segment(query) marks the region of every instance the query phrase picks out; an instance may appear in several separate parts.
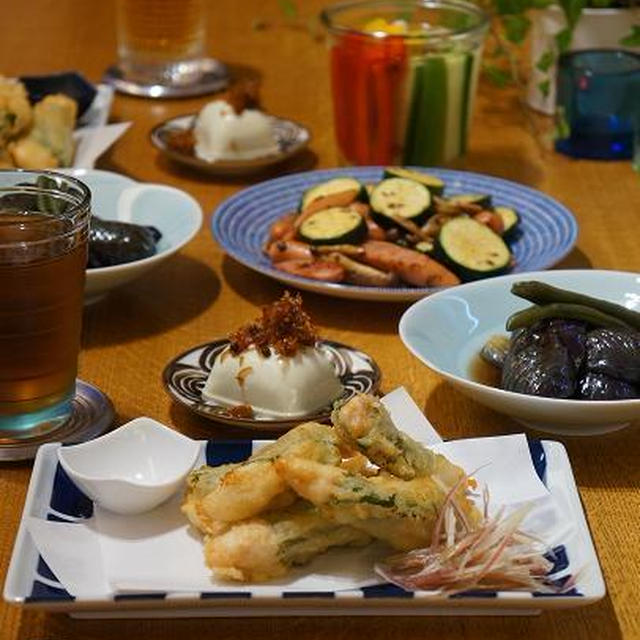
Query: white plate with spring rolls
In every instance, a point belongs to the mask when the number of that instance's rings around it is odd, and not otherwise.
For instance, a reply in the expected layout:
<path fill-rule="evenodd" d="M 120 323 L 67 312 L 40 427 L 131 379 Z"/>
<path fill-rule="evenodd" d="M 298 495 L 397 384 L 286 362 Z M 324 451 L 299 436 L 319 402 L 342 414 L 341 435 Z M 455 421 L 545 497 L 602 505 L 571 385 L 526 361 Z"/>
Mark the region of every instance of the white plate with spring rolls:
<path fill-rule="evenodd" d="M 380 301 L 413 301 L 430 294 L 442 287 L 409 285 L 400 280 L 395 286 L 364 286 L 347 282 L 331 282 L 304 277 L 278 269 L 264 251 L 273 223 L 289 212 L 297 211 L 303 195 L 309 188 L 335 178 L 350 176 L 364 185 L 378 182 L 383 178 L 384 167 L 352 167 L 300 173 L 265 181 L 243 190 L 224 201 L 215 211 L 211 223 L 212 232 L 217 241 L 230 256 L 247 267 L 296 288 L 338 297 Z M 508 243 L 515 262 L 509 273 L 520 273 L 549 268 L 561 260 L 572 249 L 577 237 L 577 223 L 568 209 L 552 198 L 534 189 L 506 180 L 476 173 L 432 168 L 418 168 L 444 181 L 444 197 L 470 193 L 491 195 L 493 206 L 509 207 L 517 211 L 520 219 L 518 232 Z"/>
<path fill-rule="evenodd" d="M 138 516 L 113 515 L 92 502 L 58 466 L 58 443 L 44 445 L 38 452 L 5 586 L 4 599 L 32 608 L 68 612 L 77 617 L 152 617 L 322 615 L 524 615 L 551 609 L 584 606 L 602 598 L 606 590 L 565 448 L 552 441 L 528 441 L 522 434 L 435 444 L 436 450 L 448 458 L 441 470 L 474 467 L 474 478 L 491 485 L 496 508 L 502 504 L 513 513 L 525 501 L 534 506 L 524 522 L 528 531 L 544 538 L 550 561 L 547 579 L 560 588 L 551 592 L 541 588 L 519 591 L 490 588 L 452 593 L 401 588 L 373 573 L 372 564 L 384 552 L 374 545 L 334 549 L 315 557 L 308 565 L 287 568 L 287 572 L 266 582 L 228 580 L 204 567 L 202 540 L 180 511 L 180 494 L 154 510 Z M 291 471 L 294 460 L 264 441 L 208 442 L 203 442 L 198 463 L 210 465 L 195 477 L 205 477 L 221 465 L 236 464 L 250 457 L 254 465 L 272 459 L 285 460 L 285 474 Z M 400 400 L 391 413 L 415 437 L 429 442 L 428 425 L 417 409 Z M 295 532 L 285 529 L 276 535 L 283 552 L 274 552 L 279 564 L 295 555 Z M 395 457 L 387 467 L 398 481 L 410 451 L 425 450 L 402 437 L 400 463 Z M 252 520 L 245 520 L 214 536 L 216 542 Z M 389 502 L 366 500 L 362 503 L 390 510 Z M 229 566 L 223 553 L 216 570 Z M 222 474 L 233 473 L 238 467 L 221 469 Z M 352 466 L 345 477 L 359 476 Z M 271 553 L 266 545 L 257 558 Z M 189 506 L 198 495 L 190 490 Z M 357 481 L 372 484 L 364 475 Z M 248 553 L 237 554 L 241 562 Z"/>

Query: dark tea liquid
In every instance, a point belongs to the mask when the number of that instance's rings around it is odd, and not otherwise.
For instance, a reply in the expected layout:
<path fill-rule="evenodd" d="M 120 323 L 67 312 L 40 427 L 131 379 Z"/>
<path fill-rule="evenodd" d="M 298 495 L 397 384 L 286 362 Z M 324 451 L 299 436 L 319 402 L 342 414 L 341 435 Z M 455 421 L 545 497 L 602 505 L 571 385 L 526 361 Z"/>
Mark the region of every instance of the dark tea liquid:
<path fill-rule="evenodd" d="M 70 230 L 69 221 L 41 213 L 0 213 L 0 245 L 5 245 L 0 258 L 0 421 L 11 416 L 44 410 L 68 398 L 74 389 L 80 340 L 86 253 L 86 242 L 82 239 L 61 235 Z M 5 248 L 11 242 L 15 250 Z"/>

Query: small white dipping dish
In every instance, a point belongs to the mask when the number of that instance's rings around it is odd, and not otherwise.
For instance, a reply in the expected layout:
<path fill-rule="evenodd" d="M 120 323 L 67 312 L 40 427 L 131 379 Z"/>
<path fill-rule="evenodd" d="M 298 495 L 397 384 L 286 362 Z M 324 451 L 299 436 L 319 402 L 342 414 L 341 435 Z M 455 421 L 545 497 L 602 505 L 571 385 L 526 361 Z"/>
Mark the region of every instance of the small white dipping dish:
<path fill-rule="evenodd" d="M 640 274 L 600 270 L 559 270 L 514 274 L 470 283 L 436 293 L 412 305 L 402 316 L 399 326 L 400 337 L 407 348 L 426 365 L 443 376 L 460 391 L 477 401 L 497 411 L 508 415 L 525 425 L 543 431 L 563 435 L 596 435 L 623 428 L 632 421 L 640 419 L 640 399 L 608 401 L 567 400 L 521 394 L 482 384 L 472 379 L 472 364 L 486 340 L 497 334 L 507 334 L 505 324 L 507 317 L 516 311 L 529 307 L 531 303 L 510 293 L 511 286 L 515 281 L 535 280 L 617 303 L 640 312 Z"/>
<path fill-rule="evenodd" d="M 62 467 L 75 484 L 100 506 L 116 513 L 131 515 L 151 510 L 169 498 L 180 488 L 196 461 L 200 448 L 199 443 L 147 417 L 140 417 L 97 439 L 73 446 L 63 446 L 58 449 L 58 458 Z"/>

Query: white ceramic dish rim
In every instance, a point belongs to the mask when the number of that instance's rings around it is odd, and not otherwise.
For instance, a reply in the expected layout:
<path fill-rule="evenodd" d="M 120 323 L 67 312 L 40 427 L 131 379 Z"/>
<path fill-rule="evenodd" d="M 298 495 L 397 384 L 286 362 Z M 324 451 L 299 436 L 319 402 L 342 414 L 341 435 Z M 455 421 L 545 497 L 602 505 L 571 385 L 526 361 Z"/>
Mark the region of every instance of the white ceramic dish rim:
<path fill-rule="evenodd" d="M 130 182 L 127 188 L 143 187 L 168 191 L 182 197 L 192 205 L 193 209 L 192 213 L 197 223 L 185 238 L 175 245 L 169 246 L 149 257 L 121 264 L 103 267 L 91 268 L 86 270 L 87 278 L 92 274 L 116 274 L 130 269 L 134 266 L 141 266 L 150 265 L 174 254 L 191 241 L 202 227 L 203 219 L 202 208 L 196 199 L 188 193 L 180 189 L 165 184 L 139 182 L 127 176 L 113 172 L 104 170 L 80 168 L 76 169 L 72 168 L 57 171 L 64 173 L 68 173 L 81 180 L 83 175 L 90 173 L 114 176 Z"/>
<path fill-rule="evenodd" d="M 452 289 L 447 289 L 435 293 L 416 302 L 403 313 L 399 323 L 399 335 L 406 348 L 417 358 L 430 368 L 444 377 L 455 380 L 466 387 L 481 391 L 489 390 L 498 397 L 509 398 L 516 396 L 523 396 L 531 405 L 546 406 L 572 406 L 577 407 L 594 406 L 594 401 L 552 398 L 520 394 L 495 387 L 491 387 L 443 369 L 434 363 L 410 344 L 406 332 L 406 327 L 411 317 L 420 312 L 425 305 L 437 303 L 440 297 L 452 294 Z M 495 280 L 532 280 L 541 278 L 550 273 L 582 273 L 586 271 L 590 273 L 603 273 L 630 276 L 636 275 L 632 272 L 605 270 L 559 270 L 555 271 L 541 271 L 506 275 L 498 278 L 488 279 L 458 286 L 453 291 L 458 295 L 461 291 L 461 287 L 466 286 L 490 287 Z M 637 406 L 640 414 L 640 399 L 633 399 L 629 400 L 609 400 L 597 401 L 597 406 L 606 407 Z"/>
<path fill-rule="evenodd" d="M 72 480 L 76 477 L 79 481 L 88 483 L 107 482 L 118 482 L 126 487 L 146 489 L 165 489 L 178 482 L 193 468 L 198 457 L 200 449 L 199 443 L 174 430 L 169 428 L 150 418 L 144 416 L 135 419 L 97 438 L 79 444 L 61 447 L 57 449 L 57 458 L 63 468 Z M 116 476 L 88 475 L 77 471 L 64 455 L 68 450 L 83 451 L 98 448 L 103 444 L 122 437 L 122 431 L 128 428 L 138 420 L 148 420 L 148 430 L 167 433 L 177 441 L 188 443 L 193 443 L 193 452 L 182 470 L 176 471 L 173 475 L 161 482 L 141 481 L 135 481 Z M 148 450 L 148 444 L 144 446 Z"/>

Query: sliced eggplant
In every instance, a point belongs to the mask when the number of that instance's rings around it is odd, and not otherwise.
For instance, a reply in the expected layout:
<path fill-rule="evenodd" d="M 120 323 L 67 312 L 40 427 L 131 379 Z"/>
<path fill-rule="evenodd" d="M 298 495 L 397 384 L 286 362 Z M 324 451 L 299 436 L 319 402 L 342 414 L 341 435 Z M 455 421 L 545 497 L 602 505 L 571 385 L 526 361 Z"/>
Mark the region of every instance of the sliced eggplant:
<path fill-rule="evenodd" d="M 502 238 L 486 226 L 466 216 L 459 216 L 444 223 L 438 235 L 436 243 L 436 257 L 446 263 L 463 280 L 471 280 L 503 274 L 511 268 L 512 254 Z"/>
<path fill-rule="evenodd" d="M 417 182 L 424 185 L 429 190 L 432 195 L 440 196 L 444 191 L 444 182 L 438 177 L 420 171 L 398 167 L 387 167 L 384 172 L 384 178 L 403 178 Z"/>
<path fill-rule="evenodd" d="M 300 211 L 304 211 L 314 200 L 340 193 L 351 191 L 357 191 L 357 199 L 367 200 L 367 192 L 364 186 L 357 180 L 350 177 L 346 176 L 332 179 L 309 188 L 303 193 L 299 208 Z"/>
<path fill-rule="evenodd" d="M 370 202 L 373 219 L 385 229 L 396 225 L 393 218 L 401 218 L 419 225 L 425 220 L 430 210 L 432 201 L 430 192 L 424 185 L 412 180 L 404 178 L 390 178 L 381 181 L 371 193 Z"/>
<path fill-rule="evenodd" d="M 354 244 L 362 243 L 367 237 L 367 227 L 364 218 L 357 212 L 347 207 L 332 207 L 314 213 L 304 220 L 298 230 L 298 238 L 313 245 Z"/>
<path fill-rule="evenodd" d="M 468 193 L 451 196 L 448 199 L 449 202 L 466 204 L 473 204 L 485 209 L 491 208 L 492 204 L 492 198 L 490 194 Z"/>
<path fill-rule="evenodd" d="M 513 237 L 520 223 L 520 218 L 516 210 L 510 207 L 502 206 L 497 206 L 492 210 L 499 215 L 503 223 L 503 231 L 502 236 L 506 239 Z"/>

